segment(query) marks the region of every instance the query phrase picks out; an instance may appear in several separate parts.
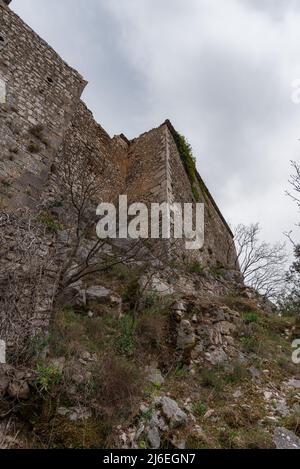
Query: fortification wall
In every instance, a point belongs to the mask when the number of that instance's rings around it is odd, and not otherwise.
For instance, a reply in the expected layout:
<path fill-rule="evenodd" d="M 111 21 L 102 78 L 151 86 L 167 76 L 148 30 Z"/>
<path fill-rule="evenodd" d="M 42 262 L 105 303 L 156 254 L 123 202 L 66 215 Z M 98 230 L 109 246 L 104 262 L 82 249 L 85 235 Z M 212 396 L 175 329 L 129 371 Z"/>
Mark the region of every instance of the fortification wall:
<path fill-rule="evenodd" d="M 205 225 L 205 229 L 204 234 L 205 238 L 204 247 L 198 252 L 186 251 L 185 254 L 190 258 L 198 259 L 204 265 L 215 266 L 219 264 L 230 268 L 235 269 L 236 255 L 231 231 L 199 175 L 197 174 L 198 179 L 197 186 L 197 190 L 199 194 L 199 202 L 204 203 Z M 174 130 L 168 122 L 164 125 L 168 143 L 168 152 L 167 156 L 168 164 L 169 198 L 171 202 L 185 202 L 194 203 L 195 199 L 192 192 L 191 185 L 180 156 L 177 146 L 173 137 Z"/>
<path fill-rule="evenodd" d="M 124 193 L 125 189 L 125 177 L 126 171 L 127 149 L 118 138 L 111 139 L 104 129 L 94 120 L 93 116 L 84 103 L 80 101 L 77 107 L 70 124 L 66 132 L 55 161 L 55 165 L 51 169 L 51 175 L 47 189 L 48 197 L 48 201 L 57 199 L 58 195 L 62 191 L 60 197 L 65 198 L 66 194 L 62 194 L 66 187 L 62 187 L 62 175 L 70 173 L 70 183 L 72 182 L 75 190 L 76 181 L 81 184 L 81 189 L 92 183 L 93 188 L 89 191 L 89 195 L 93 200 L 89 201 L 94 204 L 94 209 L 101 202 L 116 202 L 118 198 L 119 193 Z"/>
<path fill-rule="evenodd" d="M 64 264 L 76 263 L 79 249 L 75 242 L 75 251 L 70 244 L 69 234 L 73 230 L 78 235 L 71 206 L 78 194 L 87 197 L 88 207 L 84 228 L 84 243 L 95 237 L 96 207 L 101 201 L 117 203 L 120 194 L 127 194 L 130 202 L 160 203 L 165 202 L 195 202 L 190 182 L 185 170 L 174 139 L 174 128 L 167 122 L 130 142 L 122 135 L 111 138 L 95 120 L 80 98 L 86 83 L 78 73 L 70 67 L 10 9 L 0 0 L 0 211 L 4 208 L 12 211 L 11 215 L 2 214 L 1 223 L 0 320 L 3 336 L 11 349 L 25 326 L 28 339 L 47 328 L 51 317 L 53 303 Z M 182 243 L 155 240 L 152 245 L 154 252 L 169 256 L 172 251 L 182 259 L 198 259 L 204 266 L 220 264 L 234 268 L 235 254 L 230 230 L 201 178 L 197 175 L 200 200 L 205 203 L 205 245 L 201 251 L 187 251 Z M 26 207 L 33 208 L 30 221 Z M 81 251 L 87 252 L 86 246 L 81 246 Z M 22 207 L 21 214 L 14 209 Z"/>
<path fill-rule="evenodd" d="M 0 112 L 0 194 L 3 203 L 12 207 L 31 204 L 38 199 L 42 187 L 47 179 L 50 167 L 70 121 L 86 83 L 78 73 L 70 67 L 37 35 L 9 8 L 0 1 L 0 85 L 1 89 Z"/>
<path fill-rule="evenodd" d="M 163 202 L 167 201 L 167 178 L 166 155 L 166 139 L 163 127 L 159 127 L 147 132 L 131 142 L 128 155 L 128 164 L 126 180 L 126 186 L 129 200 L 143 202 Z"/>

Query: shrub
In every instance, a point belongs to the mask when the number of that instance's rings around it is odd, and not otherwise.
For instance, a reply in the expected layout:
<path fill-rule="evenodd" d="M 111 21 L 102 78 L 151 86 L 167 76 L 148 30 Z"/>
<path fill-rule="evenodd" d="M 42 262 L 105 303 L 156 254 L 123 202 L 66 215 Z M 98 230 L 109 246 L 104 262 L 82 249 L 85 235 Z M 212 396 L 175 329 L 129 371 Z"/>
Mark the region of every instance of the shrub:
<path fill-rule="evenodd" d="M 174 135 L 175 141 L 182 161 L 191 184 L 191 188 L 196 201 L 199 203 L 200 197 L 197 186 L 196 164 L 196 160 L 193 155 L 191 146 L 188 142 L 185 137 L 176 132 Z"/>
<path fill-rule="evenodd" d="M 249 378 L 249 372 L 247 368 L 242 364 L 239 362 L 235 362 L 237 363 L 234 363 L 230 372 L 224 375 L 224 381 L 230 384 L 235 384 L 240 382 Z"/>
<path fill-rule="evenodd" d="M 300 411 L 296 411 L 284 419 L 284 426 L 288 429 L 292 431 L 297 435 L 300 437 Z"/>
<path fill-rule="evenodd" d="M 124 302 L 129 304 L 130 308 L 134 309 L 140 300 L 140 288 L 139 277 L 135 277 L 127 284 L 122 296 Z"/>
<path fill-rule="evenodd" d="M 11 187 L 11 185 L 12 185 L 10 181 L 5 179 L 2 179 L 1 182 L 2 185 L 7 188 Z"/>
<path fill-rule="evenodd" d="M 56 386 L 60 384 L 62 376 L 61 372 L 55 367 L 51 365 L 42 364 L 38 364 L 36 370 L 36 378 L 35 383 L 37 387 L 41 393 L 49 393 Z"/>
<path fill-rule="evenodd" d="M 183 378 L 187 376 L 188 376 L 189 373 L 187 368 L 185 367 L 183 363 L 181 363 L 176 367 L 175 374 L 176 378 Z"/>
<path fill-rule="evenodd" d="M 40 148 L 39 145 L 36 144 L 32 142 L 28 144 L 27 148 L 28 152 L 33 154 L 38 153 L 40 152 Z"/>
<path fill-rule="evenodd" d="M 246 324 L 257 323 L 261 322 L 260 321 L 260 318 L 257 312 L 247 312 L 243 314 L 243 318 Z"/>
<path fill-rule="evenodd" d="M 187 271 L 190 273 L 199 273 L 199 274 L 203 273 L 203 267 L 200 262 L 196 261 L 193 262 L 187 266 Z"/>
<path fill-rule="evenodd" d="M 34 418 L 34 433 L 37 437 L 36 445 L 39 447 L 42 441 L 43 445 L 43 449 L 47 448 L 70 449 L 97 449 L 106 447 L 109 434 L 111 434 L 112 430 L 111 426 L 99 419 L 90 418 L 89 420 L 72 422 L 68 417 L 54 415 L 49 422 L 49 417 L 43 415 L 38 419 Z"/>
<path fill-rule="evenodd" d="M 116 340 L 116 345 L 118 350 L 121 354 L 128 355 L 132 355 L 135 346 L 135 342 L 134 335 L 136 327 L 135 321 L 131 315 L 126 315 L 122 317 L 119 323 L 119 333 Z"/>
<path fill-rule="evenodd" d="M 102 357 L 96 364 L 92 372 L 94 379 L 92 396 L 98 403 L 106 414 L 117 416 L 128 416 L 137 402 L 139 401 L 142 391 L 142 385 L 143 381 L 139 369 L 125 359 L 110 354 Z"/>
<path fill-rule="evenodd" d="M 160 299 L 156 292 L 149 292 L 145 297 L 143 301 L 145 308 L 150 308 L 154 306 L 155 304 L 159 303 Z"/>
<path fill-rule="evenodd" d="M 224 297 L 223 299 L 225 304 L 232 309 L 233 309 L 241 313 L 251 313 L 256 312 L 257 306 L 256 304 L 253 300 L 234 295 L 231 292 L 229 295 Z"/>
<path fill-rule="evenodd" d="M 216 392 L 220 392 L 223 388 L 223 382 L 221 376 L 220 370 L 219 369 L 215 370 L 203 369 L 201 372 L 201 382 L 204 387 L 209 387 L 213 388 Z"/>
<path fill-rule="evenodd" d="M 205 414 L 206 410 L 206 406 L 203 402 L 199 401 L 193 405 L 193 413 L 197 415 L 198 417 L 202 417 Z"/>
<path fill-rule="evenodd" d="M 274 448 L 274 444 L 272 440 L 272 436 L 268 433 L 262 429 L 258 428 L 247 428 L 243 429 L 240 429 L 236 431 L 231 431 L 224 435 L 224 443 L 227 448 L 234 449 L 270 449 Z"/>
<path fill-rule="evenodd" d="M 121 280 L 128 280 L 132 274 L 130 270 L 125 264 L 119 263 L 109 267 L 108 272 L 113 276 Z"/>
<path fill-rule="evenodd" d="M 257 337 L 242 337 L 241 340 L 242 345 L 245 351 L 250 352 L 257 352 L 259 348 L 259 341 Z"/>
<path fill-rule="evenodd" d="M 136 336 L 137 340 L 141 345 L 145 349 L 151 351 L 157 351 L 163 345 L 165 337 L 165 329 L 167 321 L 166 317 L 161 313 L 154 314 L 149 311 L 142 314 L 139 318 L 136 327 Z"/>

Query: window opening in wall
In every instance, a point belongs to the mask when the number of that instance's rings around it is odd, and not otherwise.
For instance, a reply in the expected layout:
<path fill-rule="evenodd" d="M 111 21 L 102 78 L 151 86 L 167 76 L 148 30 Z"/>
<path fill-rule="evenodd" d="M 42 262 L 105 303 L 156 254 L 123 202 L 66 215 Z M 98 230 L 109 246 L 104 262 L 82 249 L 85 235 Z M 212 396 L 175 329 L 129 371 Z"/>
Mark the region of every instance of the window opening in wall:
<path fill-rule="evenodd" d="M 0 78 L 0 104 L 2 104 L 6 103 L 6 84 L 4 80 Z"/>

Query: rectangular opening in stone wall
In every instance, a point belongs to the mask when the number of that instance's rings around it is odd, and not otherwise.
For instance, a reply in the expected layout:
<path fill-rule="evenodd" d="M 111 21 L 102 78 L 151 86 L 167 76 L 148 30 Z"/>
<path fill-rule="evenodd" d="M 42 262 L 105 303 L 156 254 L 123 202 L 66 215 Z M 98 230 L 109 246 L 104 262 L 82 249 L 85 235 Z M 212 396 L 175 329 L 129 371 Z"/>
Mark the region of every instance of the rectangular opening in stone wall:
<path fill-rule="evenodd" d="M 0 340 L 0 364 L 5 364 L 6 362 L 6 344 L 4 340 Z"/>
<path fill-rule="evenodd" d="M 0 79 L 0 104 L 5 104 L 6 102 L 6 85 L 5 81 L 1 78 Z"/>

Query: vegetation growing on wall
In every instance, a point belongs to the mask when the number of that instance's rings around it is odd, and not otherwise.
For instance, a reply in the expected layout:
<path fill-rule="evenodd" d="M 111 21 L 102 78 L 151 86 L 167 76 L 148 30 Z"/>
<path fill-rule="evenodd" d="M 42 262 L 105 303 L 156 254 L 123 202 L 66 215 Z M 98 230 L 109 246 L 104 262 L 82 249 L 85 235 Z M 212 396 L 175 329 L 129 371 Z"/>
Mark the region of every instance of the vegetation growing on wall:
<path fill-rule="evenodd" d="M 181 159 L 183 163 L 191 184 L 192 191 L 196 201 L 199 202 L 200 200 L 200 195 L 197 186 L 196 164 L 196 160 L 193 154 L 191 146 L 185 137 L 176 132 L 174 136 L 175 140 Z"/>

